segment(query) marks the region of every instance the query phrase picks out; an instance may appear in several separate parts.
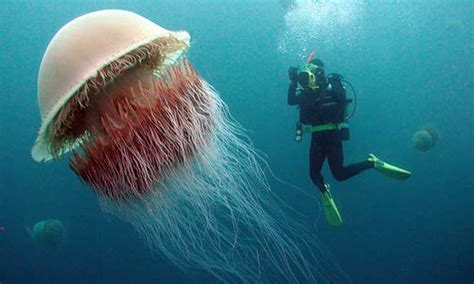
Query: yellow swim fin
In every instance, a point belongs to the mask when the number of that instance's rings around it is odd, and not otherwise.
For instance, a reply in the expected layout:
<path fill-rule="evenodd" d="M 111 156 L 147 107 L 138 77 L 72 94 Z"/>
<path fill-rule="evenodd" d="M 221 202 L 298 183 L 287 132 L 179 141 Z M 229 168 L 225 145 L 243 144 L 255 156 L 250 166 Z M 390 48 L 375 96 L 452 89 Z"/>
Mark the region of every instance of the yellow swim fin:
<path fill-rule="evenodd" d="M 326 219 L 329 224 L 335 226 L 341 225 L 343 222 L 342 218 L 340 214 L 330 193 L 329 187 L 330 186 L 326 185 L 326 189 L 327 189 L 322 195 L 322 201 L 323 211 Z"/>
<path fill-rule="evenodd" d="M 411 176 L 411 172 L 395 166 L 387 163 L 379 159 L 374 155 L 373 154 L 369 154 L 368 162 L 369 161 L 374 163 L 374 169 L 387 176 L 400 180 L 405 180 Z"/>

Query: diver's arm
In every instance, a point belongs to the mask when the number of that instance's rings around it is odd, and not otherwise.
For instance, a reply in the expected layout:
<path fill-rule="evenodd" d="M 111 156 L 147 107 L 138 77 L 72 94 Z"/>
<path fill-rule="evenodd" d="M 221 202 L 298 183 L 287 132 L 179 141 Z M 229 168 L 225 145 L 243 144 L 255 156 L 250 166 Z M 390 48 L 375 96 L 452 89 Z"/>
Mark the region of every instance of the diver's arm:
<path fill-rule="evenodd" d="M 291 105 L 295 105 L 299 104 L 301 99 L 299 95 L 298 97 L 296 93 L 297 85 L 297 69 L 293 67 L 289 67 L 288 71 L 290 82 L 289 88 L 288 91 L 288 104 Z"/>
<path fill-rule="evenodd" d="M 288 104 L 291 105 L 297 105 L 300 103 L 301 97 L 296 94 L 297 84 L 297 82 L 295 81 L 291 81 L 288 90 Z"/>

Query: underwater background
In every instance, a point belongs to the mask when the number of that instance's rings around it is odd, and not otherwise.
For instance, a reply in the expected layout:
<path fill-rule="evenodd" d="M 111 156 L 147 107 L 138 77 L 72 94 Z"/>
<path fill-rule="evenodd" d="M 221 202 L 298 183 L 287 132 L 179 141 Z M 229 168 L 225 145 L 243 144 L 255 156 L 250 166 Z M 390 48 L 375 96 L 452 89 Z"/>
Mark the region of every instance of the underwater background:
<path fill-rule="evenodd" d="M 354 283 L 472 283 L 474 279 L 474 111 L 474 1 L 262 1 L 252 0 L 226 1 L 32 1 L 6 0 L 0 3 L 0 155 L 0 283 L 211 283 L 217 281 L 202 271 L 183 273 L 162 257 L 151 252 L 130 225 L 102 213 L 94 193 L 75 176 L 68 166 L 66 157 L 54 163 L 38 164 L 29 155 L 41 121 L 37 101 L 37 76 L 42 56 L 49 42 L 60 27 L 80 15 L 100 9 L 126 9 L 137 13 L 170 30 L 187 30 L 192 36 L 189 58 L 199 73 L 217 89 L 233 115 L 247 130 L 256 147 L 263 152 L 276 178 L 268 175 L 274 191 L 297 211 L 305 216 L 301 218 Z M 411 170 L 414 176 L 404 182 L 397 182 L 370 170 L 341 184 L 333 180 L 326 165 L 323 171 L 344 219 L 342 227 L 330 227 L 321 216 L 318 191 L 309 179 L 308 157 L 310 136 L 305 136 L 302 143 L 295 143 L 294 137 L 297 109 L 287 105 L 288 67 L 302 65 L 312 50 L 325 62 L 327 73 L 338 72 L 353 84 L 357 92 L 357 112 L 351 120 L 351 140 L 345 143 L 345 162 L 355 162 L 366 158 L 368 153 L 375 153 L 383 159 Z M 32 240 L 28 231 L 37 221 L 55 217 L 63 222 L 67 231 L 66 241 L 56 249 L 40 246 Z M 436 147 L 425 153 L 417 152 L 412 145 L 412 135 L 426 124 L 436 128 L 440 137 Z"/>

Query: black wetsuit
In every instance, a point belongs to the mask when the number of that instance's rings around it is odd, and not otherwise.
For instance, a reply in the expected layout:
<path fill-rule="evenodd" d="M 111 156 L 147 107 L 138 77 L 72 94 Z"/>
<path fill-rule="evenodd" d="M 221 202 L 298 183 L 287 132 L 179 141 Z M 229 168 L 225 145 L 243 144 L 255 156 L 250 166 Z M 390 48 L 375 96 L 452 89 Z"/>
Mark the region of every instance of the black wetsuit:
<path fill-rule="evenodd" d="M 344 160 L 341 130 L 327 130 L 325 131 L 313 132 L 311 136 L 310 159 L 310 177 L 314 184 L 323 192 L 326 190 L 324 179 L 321 173 L 323 162 L 327 158 L 333 177 L 338 181 L 343 181 L 368 169 L 373 168 L 373 163 L 368 161 L 358 163 L 344 166 Z M 288 105 L 298 105 L 300 109 L 300 122 L 304 124 L 319 125 L 330 123 L 338 123 L 338 121 L 334 121 L 334 111 L 337 117 L 344 114 L 343 104 L 338 104 L 330 111 L 321 111 L 321 102 L 325 97 L 340 98 L 345 98 L 345 91 L 340 83 L 335 82 L 328 78 L 323 86 L 315 90 L 307 89 L 303 89 L 300 94 L 296 94 L 297 82 L 291 82 L 288 91 Z M 333 116 L 332 120 L 329 116 Z"/>

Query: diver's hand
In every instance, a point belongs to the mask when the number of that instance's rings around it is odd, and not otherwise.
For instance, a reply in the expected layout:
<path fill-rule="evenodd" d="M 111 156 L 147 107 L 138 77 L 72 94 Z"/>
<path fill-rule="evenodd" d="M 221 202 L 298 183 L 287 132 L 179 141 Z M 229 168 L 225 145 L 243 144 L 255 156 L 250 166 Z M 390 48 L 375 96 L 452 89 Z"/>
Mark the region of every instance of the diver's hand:
<path fill-rule="evenodd" d="M 297 68 L 293 67 L 289 67 L 288 72 L 290 81 L 294 83 L 297 81 Z"/>

